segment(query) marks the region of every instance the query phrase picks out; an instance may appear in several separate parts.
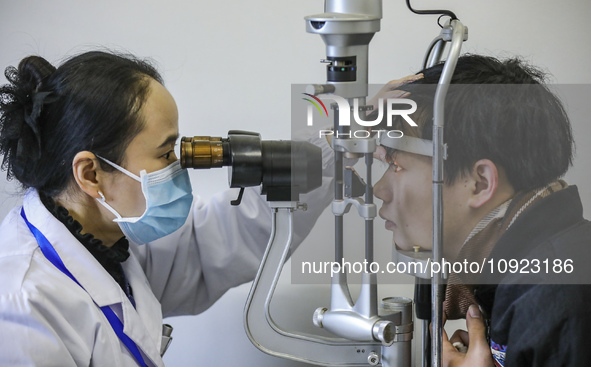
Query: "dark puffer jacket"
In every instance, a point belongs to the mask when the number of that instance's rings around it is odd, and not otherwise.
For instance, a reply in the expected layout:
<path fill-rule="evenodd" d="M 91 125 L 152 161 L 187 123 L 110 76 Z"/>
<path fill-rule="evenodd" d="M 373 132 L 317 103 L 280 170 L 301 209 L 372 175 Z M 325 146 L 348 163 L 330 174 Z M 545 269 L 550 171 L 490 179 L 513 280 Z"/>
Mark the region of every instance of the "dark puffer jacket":
<path fill-rule="evenodd" d="M 489 257 L 493 267 L 515 258 L 519 261 L 518 272 L 512 275 L 507 269 L 501 277 L 494 278 L 489 275 L 475 291 L 476 298 L 489 320 L 489 338 L 493 355 L 498 366 L 591 366 L 591 222 L 584 219 L 582 205 L 576 186 L 570 186 L 541 200 L 525 211 L 498 241 Z M 503 266 L 492 270 L 498 277 Z"/>

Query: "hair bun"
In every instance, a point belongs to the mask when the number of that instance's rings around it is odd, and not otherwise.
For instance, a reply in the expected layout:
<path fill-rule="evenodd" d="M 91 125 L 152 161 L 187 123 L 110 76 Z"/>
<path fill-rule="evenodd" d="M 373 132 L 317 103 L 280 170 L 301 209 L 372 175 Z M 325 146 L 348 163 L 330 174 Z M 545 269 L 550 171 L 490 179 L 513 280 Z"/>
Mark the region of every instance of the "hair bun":
<path fill-rule="evenodd" d="M 39 128 L 39 118 L 49 95 L 52 91 L 46 89 L 44 85 L 50 76 L 55 72 L 56 68 L 43 58 L 36 56 L 30 56 L 20 62 L 18 68 L 8 67 L 5 71 L 5 75 L 9 83 L 0 87 L 0 154 L 4 155 L 2 166 L 8 170 L 8 176 L 19 175 L 20 171 L 29 163 L 40 158 L 42 154 L 41 147 L 41 138 Z"/>
<path fill-rule="evenodd" d="M 38 56 L 31 56 L 26 58 L 25 58 L 19 63 L 18 70 L 18 83 L 26 90 L 33 92 L 40 90 L 44 81 L 55 72 L 56 68 L 43 58 Z"/>

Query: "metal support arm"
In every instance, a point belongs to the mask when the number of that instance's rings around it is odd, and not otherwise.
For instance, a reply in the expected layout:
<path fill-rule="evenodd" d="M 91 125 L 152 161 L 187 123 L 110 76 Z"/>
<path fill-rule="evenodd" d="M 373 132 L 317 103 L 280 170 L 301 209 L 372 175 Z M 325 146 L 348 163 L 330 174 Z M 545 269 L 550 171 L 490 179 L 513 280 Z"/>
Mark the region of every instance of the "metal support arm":
<path fill-rule="evenodd" d="M 272 233 L 258 273 L 255 279 L 245 307 L 244 319 L 245 329 L 251 342 L 261 350 L 268 354 L 283 358 L 324 366 L 367 366 L 369 357 L 372 352 L 380 354 L 380 342 L 359 342 L 336 338 L 328 338 L 315 335 L 291 332 L 282 329 L 276 324 L 271 315 L 270 304 L 291 244 L 292 214 L 296 203 L 284 203 L 282 207 L 272 208 Z M 362 349 L 365 353 L 358 353 Z"/>

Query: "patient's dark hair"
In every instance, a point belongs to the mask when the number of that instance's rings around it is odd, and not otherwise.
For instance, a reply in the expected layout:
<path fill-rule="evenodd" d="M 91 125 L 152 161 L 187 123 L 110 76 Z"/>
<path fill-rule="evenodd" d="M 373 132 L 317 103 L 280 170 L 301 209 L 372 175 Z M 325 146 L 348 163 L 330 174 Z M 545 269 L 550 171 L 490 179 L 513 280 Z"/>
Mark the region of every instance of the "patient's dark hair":
<path fill-rule="evenodd" d="M 492 57 L 473 55 L 459 57 L 445 105 L 444 140 L 448 147 L 448 158 L 443 165 L 446 183 L 450 184 L 463 174 L 470 171 L 474 163 L 481 159 L 488 159 L 504 169 L 515 191 L 528 190 L 544 186 L 564 175 L 572 162 L 574 143 L 569 119 L 561 102 L 544 82 L 544 73 L 517 59 L 501 61 Z M 412 127 L 401 118 L 394 118 L 392 127 L 386 128 L 402 130 L 405 134 L 431 140 L 433 123 L 433 96 L 444 65 L 440 64 L 422 71 L 425 77 L 398 89 L 410 91 L 408 98 L 418 103 L 417 111 L 409 116 L 420 126 Z"/>
<path fill-rule="evenodd" d="M 23 59 L 16 68 L 8 67 L 4 73 L 9 83 L 0 87 L 0 152 L 3 156 L 2 168 L 6 170 L 8 178 L 16 178 L 24 188 L 35 188 L 46 195 L 53 196 L 64 191 L 72 179 L 72 161 L 79 151 L 90 151 L 121 165 L 127 145 L 144 128 L 139 111 L 148 95 L 150 78 L 162 83 L 160 75 L 149 63 L 131 56 L 99 51 L 92 51 L 72 57 L 56 68 L 40 56 L 30 56 Z M 110 166 L 103 165 L 105 170 L 111 170 Z"/>

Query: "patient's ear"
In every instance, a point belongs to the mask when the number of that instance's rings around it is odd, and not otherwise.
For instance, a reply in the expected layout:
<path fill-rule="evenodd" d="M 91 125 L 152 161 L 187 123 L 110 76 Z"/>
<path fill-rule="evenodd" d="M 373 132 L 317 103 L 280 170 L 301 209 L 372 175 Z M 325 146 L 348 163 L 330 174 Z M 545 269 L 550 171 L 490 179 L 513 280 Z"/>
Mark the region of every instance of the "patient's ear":
<path fill-rule="evenodd" d="M 469 205 L 474 208 L 479 208 L 491 200 L 499 187 L 499 172 L 495 164 L 491 161 L 487 159 L 483 159 L 476 162 L 473 166 L 471 176 L 473 184 Z"/>

